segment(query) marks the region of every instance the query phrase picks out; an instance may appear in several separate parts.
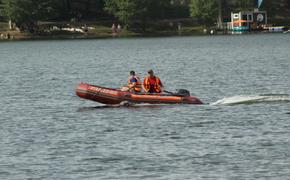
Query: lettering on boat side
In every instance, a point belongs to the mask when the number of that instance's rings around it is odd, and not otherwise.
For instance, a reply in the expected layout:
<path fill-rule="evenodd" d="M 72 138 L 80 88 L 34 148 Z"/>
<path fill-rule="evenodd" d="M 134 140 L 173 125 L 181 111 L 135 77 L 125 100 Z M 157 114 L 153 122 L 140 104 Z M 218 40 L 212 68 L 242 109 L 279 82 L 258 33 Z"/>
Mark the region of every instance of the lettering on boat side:
<path fill-rule="evenodd" d="M 184 100 L 180 97 L 177 97 L 173 96 L 169 97 L 167 96 L 151 95 L 145 95 L 147 96 L 141 95 L 131 95 L 133 99 L 134 98 L 138 99 L 151 100 L 160 100 L 175 101 L 179 101 Z"/>
<path fill-rule="evenodd" d="M 111 90 L 107 89 L 105 89 L 97 87 L 89 87 L 89 90 L 94 91 L 98 93 L 101 93 L 114 95 L 118 95 L 118 92 L 116 91 Z"/>

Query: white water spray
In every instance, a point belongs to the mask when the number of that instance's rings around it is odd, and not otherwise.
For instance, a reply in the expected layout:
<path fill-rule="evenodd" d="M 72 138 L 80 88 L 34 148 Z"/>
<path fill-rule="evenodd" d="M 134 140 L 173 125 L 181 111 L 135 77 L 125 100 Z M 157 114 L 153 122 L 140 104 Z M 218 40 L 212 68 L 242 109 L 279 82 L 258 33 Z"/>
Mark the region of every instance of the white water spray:
<path fill-rule="evenodd" d="M 227 105 L 244 104 L 248 104 L 261 103 L 280 102 L 289 102 L 290 100 L 290 95 L 284 94 L 267 94 L 263 95 L 243 95 L 228 97 L 226 97 L 222 99 L 210 104 L 211 105 Z"/>

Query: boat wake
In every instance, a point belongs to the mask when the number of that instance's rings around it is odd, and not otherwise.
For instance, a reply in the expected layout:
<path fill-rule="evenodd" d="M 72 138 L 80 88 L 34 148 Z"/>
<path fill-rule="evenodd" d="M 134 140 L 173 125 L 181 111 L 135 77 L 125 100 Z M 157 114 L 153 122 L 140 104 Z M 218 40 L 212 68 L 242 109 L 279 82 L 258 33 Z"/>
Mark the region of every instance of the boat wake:
<path fill-rule="evenodd" d="M 248 95 L 250 96 L 243 95 L 230 97 L 226 97 L 222 99 L 210 104 L 211 105 L 229 105 L 246 104 L 265 103 L 269 103 L 286 102 L 290 102 L 290 95 L 286 94 L 263 94 L 261 95 Z"/>
<path fill-rule="evenodd" d="M 222 105 L 226 106 L 230 106 L 244 104 L 248 104 L 269 103 L 286 103 L 290 102 L 290 95 L 288 94 L 262 94 L 260 95 L 241 95 L 229 97 L 226 97 L 215 102 L 209 104 L 209 105 L 214 106 L 222 106 Z M 113 105 L 104 105 L 92 107 L 83 107 L 78 109 L 78 113 L 79 112 L 94 110 L 98 109 L 117 108 L 160 108 L 165 106 L 169 107 L 169 104 L 154 104 L 146 103 L 136 104 L 125 101 L 119 104 Z M 175 105 L 170 105 L 173 106 Z"/>

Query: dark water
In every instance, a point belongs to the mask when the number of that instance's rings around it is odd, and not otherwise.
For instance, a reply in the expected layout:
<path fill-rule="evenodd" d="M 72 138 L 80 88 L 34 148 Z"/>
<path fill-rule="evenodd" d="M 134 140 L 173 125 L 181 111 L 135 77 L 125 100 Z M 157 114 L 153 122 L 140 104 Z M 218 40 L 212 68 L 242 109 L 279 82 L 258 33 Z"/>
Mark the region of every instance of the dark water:
<path fill-rule="evenodd" d="M 224 36 L 130 39 L 56 41 L 29 41 L 0 43 L 0 106 L 0 179 L 206 179 L 288 179 L 290 175 L 290 102 L 290 36 L 283 34 L 265 35 Z M 167 90 L 172 91 L 178 88 L 188 89 L 207 104 L 202 106 L 188 105 L 170 105 L 109 108 L 97 103 L 83 100 L 75 96 L 74 89 L 80 81 L 111 87 L 119 87 L 126 83 L 128 70 L 136 70 L 142 77 L 149 68 L 153 68 L 163 81 Z"/>

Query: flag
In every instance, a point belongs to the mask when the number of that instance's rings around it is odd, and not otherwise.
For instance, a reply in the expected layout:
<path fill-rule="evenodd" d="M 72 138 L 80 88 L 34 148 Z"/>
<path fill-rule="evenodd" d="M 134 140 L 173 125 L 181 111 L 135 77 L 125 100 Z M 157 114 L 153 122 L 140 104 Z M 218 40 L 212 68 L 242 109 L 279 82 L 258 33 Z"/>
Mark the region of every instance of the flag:
<path fill-rule="evenodd" d="M 261 5 L 263 1 L 264 0 L 258 0 L 258 7 L 259 9 Z"/>

